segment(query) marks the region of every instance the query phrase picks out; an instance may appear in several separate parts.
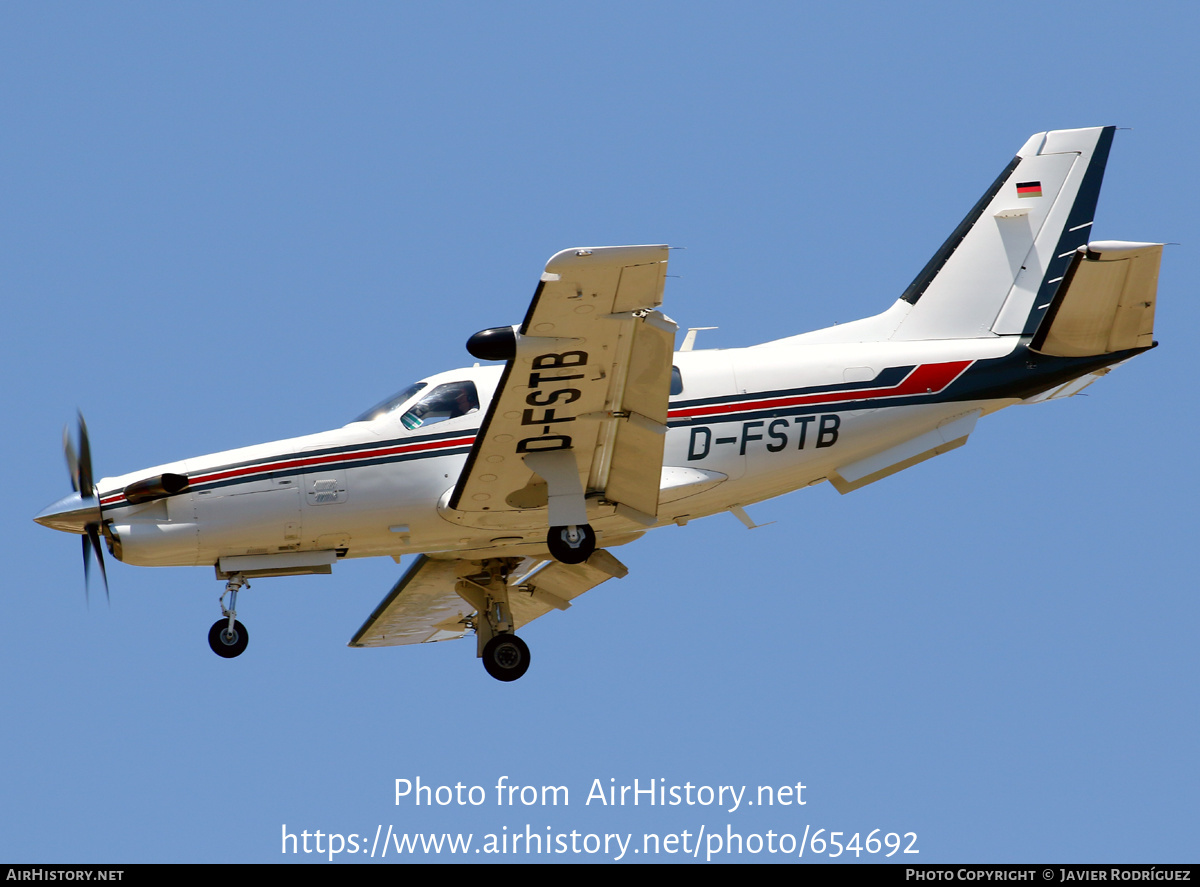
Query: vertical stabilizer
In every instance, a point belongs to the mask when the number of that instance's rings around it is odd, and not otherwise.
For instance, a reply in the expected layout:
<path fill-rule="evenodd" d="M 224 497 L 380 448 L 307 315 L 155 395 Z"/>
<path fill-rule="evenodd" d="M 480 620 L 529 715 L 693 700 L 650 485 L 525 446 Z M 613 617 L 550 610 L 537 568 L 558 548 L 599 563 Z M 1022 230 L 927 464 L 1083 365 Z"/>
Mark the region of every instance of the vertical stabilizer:
<path fill-rule="evenodd" d="M 889 338 L 899 341 L 1034 334 L 1078 248 L 1087 243 L 1115 126 L 1043 132 L 1031 137 L 901 296 L 907 306 Z"/>

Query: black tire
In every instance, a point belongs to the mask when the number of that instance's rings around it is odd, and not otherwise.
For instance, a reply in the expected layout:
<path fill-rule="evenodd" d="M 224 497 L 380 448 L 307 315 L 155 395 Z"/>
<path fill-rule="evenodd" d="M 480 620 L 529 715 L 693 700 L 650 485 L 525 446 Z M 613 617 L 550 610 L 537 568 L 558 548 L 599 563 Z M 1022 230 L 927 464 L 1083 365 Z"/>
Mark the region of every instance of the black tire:
<path fill-rule="evenodd" d="M 485 670 L 495 679 L 505 682 L 515 681 L 525 674 L 530 664 L 530 654 L 527 645 L 518 637 L 512 634 L 501 634 L 493 637 L 485 646 L 482 657 Z"/>
<path fill-rule="evenodd" d="M 553 559 L 565 564 L 576 564 L 583 563 L 596 550 L 596 536 L 589 524 L 583 524 L 578 526 L 580 533 L 580 540 L 573 545 L 568 539 L 568 527 L 551 527 L 547 537 L 547 544 Z"/>
<path fill-rule="evenodd" d="M 228 618 L 222 618 L 215 623 L 210 630 L 208 638 L 210 646 L 214 653 L 224 658 L 233 658 L 239 656 L 246 648 L 248 644 L 248 632 L 240 622 L 235 620 L 232 638 L 227 635 Z"/>

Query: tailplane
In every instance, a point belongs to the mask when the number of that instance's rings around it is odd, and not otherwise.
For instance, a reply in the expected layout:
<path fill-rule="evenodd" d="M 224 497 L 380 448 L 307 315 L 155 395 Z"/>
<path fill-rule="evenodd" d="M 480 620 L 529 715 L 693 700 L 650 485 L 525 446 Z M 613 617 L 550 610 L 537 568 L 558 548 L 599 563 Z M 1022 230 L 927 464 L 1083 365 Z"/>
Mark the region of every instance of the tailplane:
<path fill-rule="evenodd" d="M 1106 241 L 1090 243 L 1078 249 L 1030 344 L 1032 350 L 1046 355 L 1068 357 L 1097 356 L 1153 347 L 1153 329 L 1158 276 L 1163 244 Z"/>

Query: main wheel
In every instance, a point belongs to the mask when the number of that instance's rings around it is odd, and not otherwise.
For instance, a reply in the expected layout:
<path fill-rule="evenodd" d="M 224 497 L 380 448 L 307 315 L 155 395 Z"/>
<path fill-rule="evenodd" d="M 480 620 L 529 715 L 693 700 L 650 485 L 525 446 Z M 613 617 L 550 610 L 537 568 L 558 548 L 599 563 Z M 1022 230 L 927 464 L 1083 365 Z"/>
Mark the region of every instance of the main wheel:
<path fill-rule="evenodd" d="M 551 555 L 558 561 L 565 564 L 574 564 L 583 563 L 596 549 L 596 536 L 589 524 L 577 525 L 577 538 L 574 542 L 569 538 L 570 534 L 569 528 L 564 526 L 556 527 L 551 527 L 547 537 L 547 542 Z"/>
<path fill-rule="evenodd" d="M 215 623 L 210 630 L 208 638 L 210 646 L 214 653 L 224 658 L 233 658 L 238 656 L 246 649 L 248 642 L 248 632 L 240 622 L 235 620 L 232 635 L 228 631 L 228 618 L 222 618 Z"/>
<path fill-rule="evenodd" d="M 530 654 L 527 645 L 518 637 L 512 634 L 502 634 L 494 636 L 485 646 L 482 657 L 484 666 L 489 675 L 498 680 L 506 682 L 515 681 L 525 674 L 530 664 Z"/>

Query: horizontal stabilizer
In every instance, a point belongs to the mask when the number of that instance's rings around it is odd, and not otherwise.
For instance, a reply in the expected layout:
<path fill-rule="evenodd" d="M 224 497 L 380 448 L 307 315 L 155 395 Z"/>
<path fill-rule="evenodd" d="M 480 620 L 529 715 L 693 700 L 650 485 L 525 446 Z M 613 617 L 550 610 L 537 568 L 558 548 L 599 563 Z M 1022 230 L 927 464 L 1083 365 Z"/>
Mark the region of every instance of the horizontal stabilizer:
<path fill-rule="evenodd" d="M 1052 356 L 1075 357 L 1100 355 L 1152 346 L 1157 282 L 1162 250 L 1160 243 L 1092 242 L 1079 249 L 1030 346 L 1033 350 Z"/>

